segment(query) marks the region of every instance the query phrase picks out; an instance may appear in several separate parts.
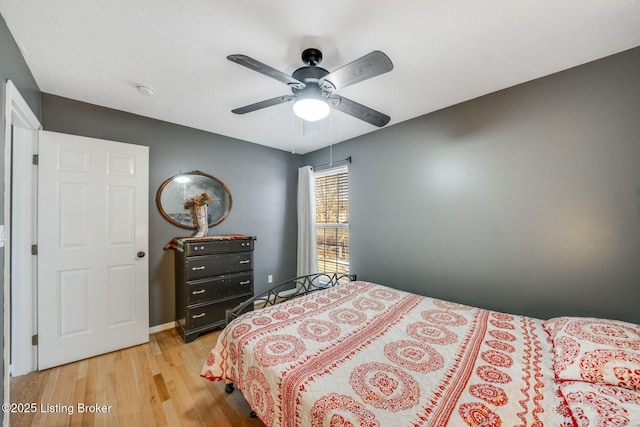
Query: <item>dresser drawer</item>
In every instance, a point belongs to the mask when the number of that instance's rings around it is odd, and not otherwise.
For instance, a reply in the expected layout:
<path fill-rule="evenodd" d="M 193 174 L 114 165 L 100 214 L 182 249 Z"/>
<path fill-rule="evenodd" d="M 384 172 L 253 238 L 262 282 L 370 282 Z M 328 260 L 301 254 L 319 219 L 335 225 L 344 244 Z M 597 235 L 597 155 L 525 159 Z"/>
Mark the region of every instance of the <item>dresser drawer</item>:
<path fill-rule="evenodd" d="M 211 301 L 229 296 L 243 294 L 253 294 L 252 273 L 242 273 L 209 279 L 205 279 L 189 282 L 187 292 L 187 304 L 190 305 L 207 301 Z"/>
<path fill-rule="evenodd" d="M 244 252 L 253 250 L 253 239 L 247 240 L 231 240 L 203 241 L 185 242 L 183 247 L 186 256 L 191 256 L 206 255 L 218 253 Z"/>
<path fill-rule="evenodd" d="M 230 274 L 239 272 L 252 270 L 252 252 L 240 253 L 219 254 L 204 256 L 199 256 L 187 258 L 185 265 L 186 270 L 185 272 L 186 280 L 189 281 L 209 277 L 213 275 L 219 275 Z"/>
<path fill-rule="evenodd" d="M 243 296 L 223 301 L 187 308 L 186 315 L 186 329 L 198 328 L 198 327 L 221 321 L 225 319 L 225 311 L 236 306 L 251 297 L 250 295 Z"/>

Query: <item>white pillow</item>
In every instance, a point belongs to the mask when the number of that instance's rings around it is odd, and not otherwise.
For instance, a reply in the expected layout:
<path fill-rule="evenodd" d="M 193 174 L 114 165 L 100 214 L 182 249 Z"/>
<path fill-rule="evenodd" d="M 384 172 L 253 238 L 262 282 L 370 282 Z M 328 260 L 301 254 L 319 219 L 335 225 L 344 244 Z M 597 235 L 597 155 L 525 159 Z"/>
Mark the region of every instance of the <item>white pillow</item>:
<path fill-rule="evenodd" d="M 635 390 L 640 390 L 640 326 L 626 322 L 606 319 L 573 317 L 559 317 L 544 321 L 543 326 L 550 336 L 553 345 L 554 357 L 554 372 L 557 380 L 572 380 L 613 385 Z"/>

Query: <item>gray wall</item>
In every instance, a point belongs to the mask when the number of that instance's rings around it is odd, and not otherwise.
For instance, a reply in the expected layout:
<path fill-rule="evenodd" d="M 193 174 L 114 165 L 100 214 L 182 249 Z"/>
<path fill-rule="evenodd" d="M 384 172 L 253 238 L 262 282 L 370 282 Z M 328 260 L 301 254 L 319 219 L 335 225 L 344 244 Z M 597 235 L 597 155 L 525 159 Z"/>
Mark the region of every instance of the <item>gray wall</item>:
<path fill-rule="evenodd" d="M 602 316 L 640 323 L 640 47 L 608 58 L 467 102 L 333 146 L 333 159 L 353 157 L 350 173 L 350 215 L 351 267 L 361 278 L 424 294 L 473 305 L 545 318 L 565 314 Z M 304 164 L 326 163 L 329 155 L 326 149 L 305 155 Z"/>
<path fill-rule="evenodd" d="M 296 238 L 297 232 L 296 213 L 297 169 L 300 157 L 281 151 L 177 125 L 50 95 L 43 94 L 42 107 L 43 125 L 46 130 L 150 146 L 150 183 L 149 202 L 150 326 L 158 325 L 175 320 L 174 266 L 173 251 L 164 251 L 163 246 L 175 236 L 188 236 L 190 232 L 172 225 L 161 216 L 155 204 L 156 191 L 166 179 L 181 172 L 199 170 L 215 176 L 227 185 L 232 195 L 233 207 L 227 219 L 209 231 L 209 235 L 238 233 L 257 236 L 254 253 L 256 293 L 267 288 L 267 275 L 273 274 L 275 283 L 294 276 L 296 271 Z"/>
<path fill-rule="evenodd" d="M 5 80 L 11 80 L 17 88 L 36 116 L 40 118 L 40 93 L 38 87 L 2 17 L 0 15 L 0 99 L 2 103 L 0 111 L 0 188 L 4 188 L 4 157 L 5 113 L 4 109 L 5 91 Z M 0 224 L 5 224 L 4 211 L 5 197 L 1 194 L 2 200 L 0 204 Z M 4 248 L 0 248 L 0 271 L 4 270 Z M 0 384 L 0 400 L 4 401 L 4 389 Z M 0 330 L 4 330 L 4 314 L 0 319 Z M 4 380 L 4 359 L 0 365 L 0 370 Z M 4 293 L 0 291 L 0 307 L 4 304 L 3 298 Z M 4 280 L 0 274 L 0 287 L 4 290 Z M 0 350 L 4 355 L 4 341 Z M 0 417 L 0 419 L 4 419 L 4 412 Z"/>

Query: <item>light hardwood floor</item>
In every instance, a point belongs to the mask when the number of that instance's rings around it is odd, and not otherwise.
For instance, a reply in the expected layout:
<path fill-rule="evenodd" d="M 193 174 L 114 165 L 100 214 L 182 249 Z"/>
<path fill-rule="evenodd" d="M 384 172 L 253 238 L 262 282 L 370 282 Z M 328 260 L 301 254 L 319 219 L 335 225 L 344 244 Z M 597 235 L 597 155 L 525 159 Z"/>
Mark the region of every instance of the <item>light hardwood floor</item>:
<path fill-rule="evenodd" d="M 151 335 L 149 343 L 11 379 L 11 403 L 35 404 L 36 413 L 11 413 L 10 426 L 208 426 L 225 427 L 264 426 L 260 421 L 249 417 L 250 409 L 243 397 L 236 389 L 231 395 L 224 392 L 224 382 L 210 382 L 198 376 L 204 361 L 219 335 L 219 330 L 200 337 L 186 345 L 175 331 L 171 329 Z M 111 407 L 106 413 L 80 412 L 79 404 Z"/>

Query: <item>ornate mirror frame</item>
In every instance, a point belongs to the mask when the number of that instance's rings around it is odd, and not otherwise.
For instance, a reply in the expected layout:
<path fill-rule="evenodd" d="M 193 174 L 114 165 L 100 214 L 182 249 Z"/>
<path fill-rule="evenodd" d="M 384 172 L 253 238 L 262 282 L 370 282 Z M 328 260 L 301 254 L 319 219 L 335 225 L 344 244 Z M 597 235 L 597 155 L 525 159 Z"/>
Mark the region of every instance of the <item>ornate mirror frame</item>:
<path fill-rule="evenodd" d="M 173 225 L 184 229 L 195 230 L 196 228 L 193 224 L 189 213 L 184 207 L 185 201 L 204 192 L 208 194 L 213 200 L 208 204 L 208 227 L 212 227 L 222 222 L 228 215 L 232 206 L 232 197 L 228 188 L 220 179 L 198 170 L 175 175 L 164 181 L 159 188 L 156 195 L 156 203 L 159 211 L 164 218 Z"/>

